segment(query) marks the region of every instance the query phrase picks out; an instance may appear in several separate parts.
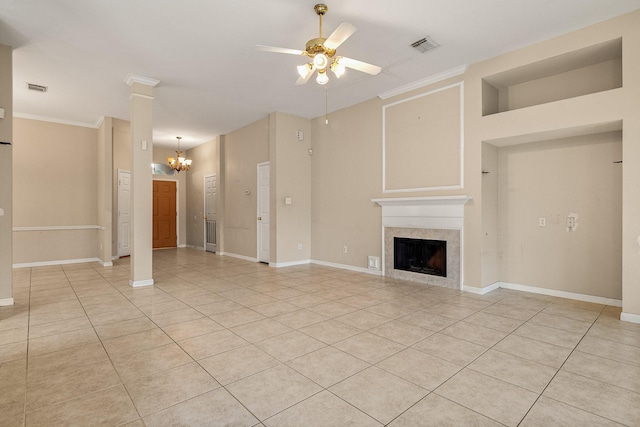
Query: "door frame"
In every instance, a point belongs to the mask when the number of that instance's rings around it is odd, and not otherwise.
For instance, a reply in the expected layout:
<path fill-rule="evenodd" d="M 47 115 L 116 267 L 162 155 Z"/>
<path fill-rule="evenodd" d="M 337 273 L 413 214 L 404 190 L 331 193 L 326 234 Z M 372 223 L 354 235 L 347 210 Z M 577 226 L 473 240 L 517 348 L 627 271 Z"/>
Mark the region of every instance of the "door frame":
<path fill-rule="evenodd" d="M 257 164 L 257 169 L 256 167 L 257 175 L 256 180 L 257 184 L 256 191 L 256 226 L 257 230 L 256 241 L 256 256 L 257 262 L 265 262 L 260 259 L 260 249 L 262 241 L 260 221 L 257 218 L 261 216 L 260 207 L 260 167 L 265 166 L 269 166 L 269 176 L 271 176 L 270 165 L 270 161 L 266 161 Z M 270 247 L 269 249 L 269 259 L 268 263 L 271 264 L 271 260 Z M 271 230 L 269 230 L 269 239 L 271 244 Z M 271 178 L 269 178 L 269 182 L 271 185 Z M 269 201 L 269 212 L 270 210 L 270 199 Z M 271 216 L 270 211 L 269 214 Z"/>
<path fill-rule="evenodd" d="M 179 243 L 180 241 L 180 191 L 179 187 L 180 181 L 179 179 L 153 178 L 152 179 L 152 187 L 153 185 L 153 181 L 170 181 L 176 183 L 176 207 L 175 205 L 176 213 L 176 248 L 180 247 Z M 153 194 L 153 187 L 152 192 Z M 150 219 L 153 220 L 153 218 Z"/>
<path fill-rule="evenodd" d="M 121 196 L 120 189 L 120 178 L 122 173 L 129 175 L 131 181 L 131 171 L 117 168 L 117 185 L 116 190 L 117 194 L 116 199 L 117 206 L 116 219 L 116 257 L 130 256 L 130 249 L 128 254 L 123 254 L 121 250 L 120 217 Z M 129 249 L 131 244 L 131 237 L 129 232 Z M 131 203 L 129 203 L 130 209 L 131 211 Z M 131 213 L 129 211 L 129 216 Z"/>
<path fill-rule="evenodd" d="M 210 174 L 204 175 L 203 180 L 203 249 L 206 253 L 207 249 L 207 231 L 206 218 L 207 214 L 206 209 L 206 184 L 207 178 L 216 177 L 216 217 L 218 217 L 218 182 L 216 173 L 212 173 Z M 219 253 L 218 242 L 217 238 L 215 243 L 216 249 L 214 253 Z M 216 218 L 216 237 L 218 236 L 218 222 Z"/>

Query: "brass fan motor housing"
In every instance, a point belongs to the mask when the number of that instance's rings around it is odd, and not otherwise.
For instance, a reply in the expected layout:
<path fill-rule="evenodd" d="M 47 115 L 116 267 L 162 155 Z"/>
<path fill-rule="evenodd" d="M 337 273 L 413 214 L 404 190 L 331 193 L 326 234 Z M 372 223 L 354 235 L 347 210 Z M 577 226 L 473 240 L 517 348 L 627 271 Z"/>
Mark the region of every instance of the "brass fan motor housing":
<path fill-rule="evenodd" d="M 327 38 L 315 38 L 310 40 L 306 44 L 306 52 L 309 56 L 313 56 L 319 53 L 324 53 L 327 57 L 331 58 L 335 55 L 336 49 L 328 49 L 323 45 Z"/>

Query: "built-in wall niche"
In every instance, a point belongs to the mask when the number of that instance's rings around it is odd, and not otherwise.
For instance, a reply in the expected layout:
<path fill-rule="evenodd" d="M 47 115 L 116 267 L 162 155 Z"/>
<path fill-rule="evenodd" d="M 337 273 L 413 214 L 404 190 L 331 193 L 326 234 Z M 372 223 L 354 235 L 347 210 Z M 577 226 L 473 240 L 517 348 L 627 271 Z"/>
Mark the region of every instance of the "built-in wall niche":
<path fill-rule="evenodd" d="M 622 38 L 612 40 L 590 46 L 485 77 L 482 81 L 482 112 L 483 116 L 509 111 L 609 90 L 622 87 Z"/>
<path fill-rule="evenodd" d="M 619 300 L 622 292 L 622 160 L 622 130 L 577 135 L 510 145 L 494 146 L 487 143 L 483 144 L 483 167 L 490 173 L 483 176 L 482 189 L 483 228 L 483 271 L 489 271 L 493 282 L 532 287 Z M 575 217 L 576 227 L 569 228 L 569 217 Z"/>

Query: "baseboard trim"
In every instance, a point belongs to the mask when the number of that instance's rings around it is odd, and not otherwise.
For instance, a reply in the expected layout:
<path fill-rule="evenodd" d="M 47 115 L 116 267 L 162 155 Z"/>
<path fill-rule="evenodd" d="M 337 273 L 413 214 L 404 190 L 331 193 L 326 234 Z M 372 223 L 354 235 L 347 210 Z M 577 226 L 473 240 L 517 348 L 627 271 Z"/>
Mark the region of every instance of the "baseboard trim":
<path fill-rule="evenodd" d="M 134 288 L 149 286 L 155 285 L 154 284 L 154 280 L 152 279 L 146 279 L 144 280 L 136 280 L 138 281 L 129 280 L 129 285 Z"/>
<path fill-rule="evenodd" d="M 93 258 L 73 259 L 48 261 L 38 262 L 20 263 L 16 263 L 11 266 L 14 268 L 25 268 L 45 266 L 71 264 L 86 263 L 95 262 L 102 263 L 97 257 Z"/>
<path fill-rule="evenodd" d="M 640 315 L 622 312 L 620 316 L 620 320 L 632 323 L 640 324 Z"/>
<path fill-rule="evenodd" d="M 104 230 L 104 226 L 94 225 L 72 225 L 68 226 L 46 226 L 24 227 L 13 227 L 12 230 L 14 232 L 53 231 L 58 231 L 81 230 Z"/>
<path fill-rule="evenodd" d="M 231 257 L 247 261 L 254 262 L 258 262 L 258 259 L 256 258 L 249 257 L 242 255 L 232 253 L 228 252 L 220 252 L 219 255 L 222 255 Z"/>
<path fill-rule="evenodd" d="M 113 266 L 113 262 L 111 261 L 106 262 L 100 259 L 98 259 L 98 263 L 99 263 L 104 267 L 111 267 Z"/>
<path fill-rule="evenodd" d="M 185 245 L 181 247 L 183 247 L 193 249 L 200 250 L 204 251 L 206 249 L 203 247 L 192 245 Z"/>
<path fill-rule="evenodd" d="M 622 302 L 621 300 L 604 297 L 590 295 L 544 288 L 536 287 L 505 282 L 498 282 L 500 288 L 508 289 L 551 296 L 576 300 L 618 307 L 622 307 Z"/>
<path fill-rule="evenodd" d="M 12 298 L 1 298 L 0 301 L 0 306 L 10 306 L 14 305 L 14 298 L 10 297 Z"/>
<path fill-rule="evenodd" d="M 311 263 L 311 262 L 310 258 L 305 260 L 291 261 L 287 262 L 277 263 L 269 263 L 269 267 L 280 268 L 293 266 L 306 265 Z"/>
<path fill-rule="evenodd" d="M 322 261 L 318 260 L 314 260 L 310 260 L 311 264 L 314 264 L 329 267 L 347 270 L 363 273 L 379 276 L 383 273 L 379 270 L 374 270 L 362 267 L 358 267 L 349 265 L 335 263 Z"/>
<path fill-rule="evenodd" d="M 471 293 L 480 295 L 484 295 L 490 292 L 499 288 L 500 286 L 500 282 L 497 282 L 493 284 L 485 287 L 475 287 L 471 286 L 463 285 L 462 289 L 463 291 Z"/>

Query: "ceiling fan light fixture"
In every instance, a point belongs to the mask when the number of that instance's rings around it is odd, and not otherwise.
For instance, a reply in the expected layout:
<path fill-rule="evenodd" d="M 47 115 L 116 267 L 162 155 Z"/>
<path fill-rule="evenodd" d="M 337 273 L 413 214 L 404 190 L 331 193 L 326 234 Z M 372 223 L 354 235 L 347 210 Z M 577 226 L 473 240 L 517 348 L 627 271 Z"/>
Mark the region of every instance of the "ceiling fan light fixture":
<path fill-rule="evenodd" d="M 325 85 L 329 80 L 325 70 L 318 70 L 318 74 L 316 80 L 317 83 L 321 85 Z"/>
<path fill-rule="evenodd" d="M 327 69 L 331 69 L 335 76 L 339 78 L 345 73 L 345 68 L 349 68 L 372 75 L 376 75 L 381 71 L 381 67 L 346 57 L 336 56 L 336 50 L 356 31 L 356 27 L 346 22 L 339 24 L 327 38 L 323 37 L 323 17 L 329 8 L 324 4 L 320 3 L 315 5 L 314 9 L 319 19 L 319 36 L 308 40 L 304 50 L 300 50 L 260 45 L 255 46 L 260 50 L 270 52 L 304 56 L 312 61 L 297 67 L 299 77 L 295 84 L 302 85 L 307 83 L 317 69 L 316 83 L 324 86 L 329 81 Z"/>
<path fill-rule="evenodd" d="M 310 71 L 312 70 L 313 65 L 312 63 L 309 63 L 305 64 L 297 66 L 297 70 L 300 77 L 305 78 Z"/>
<path fill-rule="evenodd" d="M 335 59 L 331 65 L 330 67 L 331 71 L 335 74 L 337 78 L 339 78 L 344 74 L 346 69 L 344 65 L 339 62 L 339 59 Z"/>
<path fill-rule="evenodd" d="M 324 53 L 319 53 L 314 56 L 313 61 L 313 62 L 315 66 L 318 70 L 325 70 L 328 64 L 328 58 Z"/>

